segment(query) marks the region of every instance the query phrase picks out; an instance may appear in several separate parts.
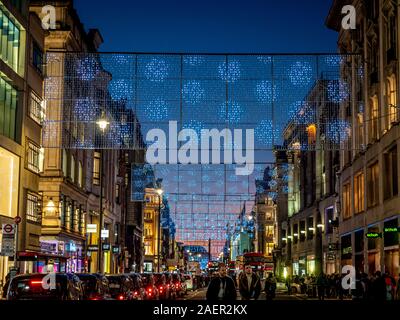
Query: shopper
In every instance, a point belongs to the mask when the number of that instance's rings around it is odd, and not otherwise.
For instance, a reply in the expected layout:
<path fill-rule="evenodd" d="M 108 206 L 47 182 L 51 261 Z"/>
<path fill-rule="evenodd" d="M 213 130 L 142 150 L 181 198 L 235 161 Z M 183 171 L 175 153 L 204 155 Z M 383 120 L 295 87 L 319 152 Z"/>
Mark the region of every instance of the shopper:
<path fill-rule="evenodd" d="M 227 270 L 225 264 L 221 263 L 219 266 L 219 270 L 218 275 L 211 280 L 208 287 L 206 295 L 207 300 L 212 301 L 232 301 L 236 300 L 237 295 L 234 280 L 227 275 Z"/>

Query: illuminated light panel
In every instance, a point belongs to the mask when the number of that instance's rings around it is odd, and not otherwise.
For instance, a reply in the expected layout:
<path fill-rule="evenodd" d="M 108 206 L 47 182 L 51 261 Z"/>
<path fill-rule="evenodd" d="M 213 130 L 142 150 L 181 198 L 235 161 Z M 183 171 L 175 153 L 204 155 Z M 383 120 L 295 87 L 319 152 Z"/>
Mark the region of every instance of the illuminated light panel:
<path fill-rule="evenodd" d="M 351 128 L 350 123 L 344 120 L 335 120 L 327 124 L 326 135 L 329 140 L 334 143 L 339 144 L 344 142 L 348 140 L 351 134 Z"/>
<path fill-rule="evenodd" d="M 219 64 L 218 68 L 218 72 L 221 79 L 228 82 L 228 83 L 232 83 L 236 81 L 240 78 L 241 74 L 241 66 L 239 61 L 235 60 L 231 61 L 230 60 L 227 64 L 225 61 Z"/>
<path fill-rule="evenodd" d="M 163 82 L 168 76 L 168 66 L 167 62 L 163 59 L 158 59 L 154 58 L 146 65 L 145 70 L 145 75 L 147 79 L 153 82 Z"/>
<path fill-rule="evenodd" d="M 306 61 L 298 61 L 293 64 L 290 68 L 288 74 L 290 80 L 293 85 L 298 86 L 306 86 L 310 84 L 313 77 L 313 71 L 312 67 L 310 63 Z"/>
<path fill-rule="evenodd" d="M 267 80 L 264 80 L 257 83 L 256 88 L 256 94 L 258 101 L 262 102 L 263 103 L 269 103 L 277 101 L 277 89 L 276 85 L 273 85 L 271 81 Z"/>
<path fill-rule="evenodd" d="M 228 105 L 224 103 L 220 105 L 218 113 L 219 117 L 222 121 L 226 121 L 228 123 L 239 123 L 244 113 L 243 109 L 237 102 L 229 100 Z"/>
<path fill-rule="evenodd" d="M 200 103 L 205 97 L 205 91 L 202 87 L 199 81 L 189 81 L 183 85 L 183 98 L 186 103 L 191 105 L 195 105 Z"/>
<path fill-rule="evenodd" d="M 145 108 L 145 113 L 147 118 L 152 121 L 159 121 L 166 120 L 168 117 L 168 112 L 169 108 L 167 104 L 164 100 L 160 99 L 156 99 L 149 102 L 147 106 Z"/>

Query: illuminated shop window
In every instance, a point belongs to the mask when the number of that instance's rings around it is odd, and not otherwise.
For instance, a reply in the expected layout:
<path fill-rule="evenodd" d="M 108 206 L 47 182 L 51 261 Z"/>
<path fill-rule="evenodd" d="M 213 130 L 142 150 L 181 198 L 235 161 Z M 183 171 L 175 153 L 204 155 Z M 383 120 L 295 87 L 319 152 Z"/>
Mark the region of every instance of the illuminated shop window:
<path fill-rule="evenodd" d="M 18 195 L 19 166 L 19 158 L 6 150 L 0 147 L 0 175 L 2 178 L 2 183 L 0 183 L 0 216 L 14 217 L 17 215 Z"/>

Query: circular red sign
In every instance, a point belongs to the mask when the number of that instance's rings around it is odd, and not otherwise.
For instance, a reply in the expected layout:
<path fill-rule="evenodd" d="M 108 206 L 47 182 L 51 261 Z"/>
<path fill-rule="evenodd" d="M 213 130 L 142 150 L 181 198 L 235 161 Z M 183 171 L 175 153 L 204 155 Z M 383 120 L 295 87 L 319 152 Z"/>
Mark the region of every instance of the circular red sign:
<path fill-rule="evenodd" d="M 18 217 L 15 217 L 15 223 L 17 224 L 21 223 L 22 219 L 20 216 L 16 216 Z"/>
<path fill-rule="evenodd" d="M 9 224 L 8 224 L 4 226 L 4 231 L 7 233 L 11 233 L 13 230 L 13 226 Z"/>

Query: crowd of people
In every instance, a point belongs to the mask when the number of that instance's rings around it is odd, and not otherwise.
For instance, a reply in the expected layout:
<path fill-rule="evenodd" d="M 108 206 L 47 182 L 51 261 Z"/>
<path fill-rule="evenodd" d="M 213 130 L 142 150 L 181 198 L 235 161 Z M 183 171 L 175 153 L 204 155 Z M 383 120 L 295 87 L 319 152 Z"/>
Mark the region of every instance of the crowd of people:
<path fill-rule="evenodd" d="M 366 273 L 358 273 L 356 276 L 355 286 L 351 286 L 350 280 L 345 278 L 346 275 L 334 274 L 329 275 L 321 274 L 317 277 L 313 275 L 309 276 L 296 276 L 292 279 L 285 279 L 289 294 L 295 292 L 292 288 L 297 285 L 300 289 L 300 292 L 314 298 L 318 297 L 319 300 L 330 299 L 342 299 L 365 300 L 379 300 L 383 301 L 400 300 L 400 274 L 397 282 L 393 277 L 386 273 L 382 274 L 379 270 L 369 277 Z M 348 285 L 349 289 L 344 289 L 343 283 Z"/>

